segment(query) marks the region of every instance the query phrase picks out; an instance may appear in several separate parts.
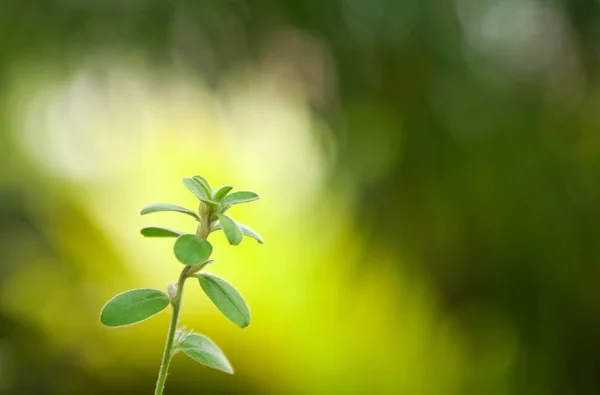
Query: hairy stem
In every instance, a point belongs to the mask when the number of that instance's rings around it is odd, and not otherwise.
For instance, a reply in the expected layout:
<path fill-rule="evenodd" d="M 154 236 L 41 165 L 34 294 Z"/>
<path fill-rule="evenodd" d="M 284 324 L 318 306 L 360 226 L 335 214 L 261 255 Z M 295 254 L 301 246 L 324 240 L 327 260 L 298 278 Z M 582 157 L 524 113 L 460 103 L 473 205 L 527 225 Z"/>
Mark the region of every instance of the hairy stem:
<path fill-rule="evenodd" d="M 170 363 L 174 351 L 173 346 L 175 336 L 178 324 L 184 287 L 184 285 L 186 278 L 187 267 L 183 269 L 177 284 L 177 292 L 175 297 L 172 301 L 172 315 L 163 356 L 155 391 L 155 395 L 162 395 L 164 390 L 165 384 Z"/>
<path fill-rule="evenodd" d="M 174 342 L 178 324 L 185 282 L 188 276 L 200 270 L 211 261 L 207 261 L 195 268 L 192 266 L 187 266 L 182 270 L 177 283 L 177 290 L 174 298 L 172 298 L 172 315 L 162 360 L 155 391 L 155 395 L 162 395 L 164 390 L 170 362 L 174 354 Z M 200 219 L 196 234 L 200 238 L 206 239 L 209 233 L 210 211 L 205 205 L 200 204 Z"/>

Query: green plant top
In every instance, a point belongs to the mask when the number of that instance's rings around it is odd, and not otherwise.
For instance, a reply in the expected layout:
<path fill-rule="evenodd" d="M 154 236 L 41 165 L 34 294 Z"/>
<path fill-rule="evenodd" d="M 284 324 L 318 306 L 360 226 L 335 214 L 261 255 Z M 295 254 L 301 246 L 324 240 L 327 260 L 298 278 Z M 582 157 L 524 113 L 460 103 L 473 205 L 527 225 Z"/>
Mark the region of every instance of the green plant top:
<path fill-rule="evenodd" d="M 226 214 L 233 205 L 254 201 L 260 199 L 256 193 L 249 191 L 234 191 L 232 185 L 222 185 L 213 190 L 205 178 L 198 175 L 182 180 L 185 187 L 199 199 L 199 206 L 197 211 L 171 204 L 162 203 L 150 205 L 141 210 L 141 215 L 169 211 L 183 213 L 193 218 L 198 223 L 195 234 L 189 234 L 168 228 L 156 226 L 146 227 L 141 230 L 141 234 L 146 237 L 169 237 L 176 238 L 173 248 L 175 258 L 184 265 L 177 282 L 168 285 L 166 293 L 160 290 L 147 288 L 130 290 L 117 295 L 107 302 L 102 309 L 99 320 L 108 327 L 116 327 L 134 324 L 143 321 L 160 312 L 170 305 L 172 309 L 172 316 L 155 391 L 155 395 L 161 395 L 164 389 L 170 361 L 175 354 L 182 352 L 201 364 L 233 375 L 233 368 L 224 354 L 211 340 L 204 336 L 182 328 L 178 328 L 178 324 L 185 281 L 189 278 L 196 277 L 201 288 L 222 314 L 241 329 L 247 327 L 251 319 L 250 311 L 244 299 L 236 289 L 222 278 L 200 271 L 214 261 L 210 259 L 213 248 L 207 239 L 210 233 L 222 230 L 231 245 L 239 246 L 245 237 L 249 237 L 263 244 L 263 239 L 257 232 Z"/>

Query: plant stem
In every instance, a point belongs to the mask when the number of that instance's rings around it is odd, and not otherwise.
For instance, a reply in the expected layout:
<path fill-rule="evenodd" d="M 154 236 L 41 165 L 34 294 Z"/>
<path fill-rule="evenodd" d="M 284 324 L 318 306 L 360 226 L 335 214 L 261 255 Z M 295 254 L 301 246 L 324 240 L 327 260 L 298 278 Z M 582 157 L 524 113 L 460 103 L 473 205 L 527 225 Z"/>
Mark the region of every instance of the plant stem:
<path fill-rule="evenodd" d="M 212 261 L 207 261 L 197 267 L 193 272 L 193 266 L 187 266 L 182 270 L 177 283 L 177 289 L 176 294 L 171 303 L 172 307 L 172 315 L 162 360 L 154 395 L 162 395 L 164 390 L 170 362 L 175 351 L 173 346 L 177 329 L 182 301 L 185 281 L 189 276 L 200 270 Z M 210 233 L 209 226 L 211 212 L 206 206 L 201 203 L 199 208 L 201 219 L 196 232 L 198 238 L 206 239 Z"/>
<path fill-rule="evenodd" d="M 183 269 L 177 284 L 177 293 L 171 304 L 173 310 L 166 343 L 155 391 L 155 395 L 162 395 L 164 390 L 166 380 L 170 362 L 173 355 L 173 344 L 178 324 L 181 305 L 185 281 L 188 267 Z"/>

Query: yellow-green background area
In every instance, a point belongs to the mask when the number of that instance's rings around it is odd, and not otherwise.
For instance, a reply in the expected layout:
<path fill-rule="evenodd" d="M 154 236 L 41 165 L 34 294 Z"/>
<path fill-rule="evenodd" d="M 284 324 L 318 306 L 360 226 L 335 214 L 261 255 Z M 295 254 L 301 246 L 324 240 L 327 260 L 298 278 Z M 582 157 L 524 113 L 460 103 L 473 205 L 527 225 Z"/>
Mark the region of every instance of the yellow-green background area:
<path fill-rule="evenodd" d="M 225 278 L 243 294 L 252 310 L 252 324 L 242 331 L 224 318 L 193 281 L 187 285 L 181 323 L 212 338 L 229 357 L 237 373 L 233 377 L 203 367 L 180 354 L 173 360 L 165 394 L 324 395 L 346 394 L 459 395 L 585 395 L 600 394 L 600 158 L 599 3 L 532 0 L 211 1 L 161 0 L 2 0 L 0 8 L 0 395 L 152 394 L 169 321 L 168 310 L 137 325 L 112 330 L 99 324 L 99 310 L 112 295 L 137 287 L 167 288 L 182 268 L 172 255 L 172 239 L 143 239 L 138 230 L 146 225 L 162 225 L 193 233 L 194 220 L 176 213 L 138 214 L 143 206 L 162 201 L 196 209 L 198 200 L 181 185 L 181 177 L 201 174 L 214 185 L 226 183 L 259 192 L 260 201 L 233 207 L 230 214 L 263 234 L 264 246 L 248 238 L 238 247 L 229 246 L 222 232 L 211 235 L 216 262 L 206 270 Z"/>

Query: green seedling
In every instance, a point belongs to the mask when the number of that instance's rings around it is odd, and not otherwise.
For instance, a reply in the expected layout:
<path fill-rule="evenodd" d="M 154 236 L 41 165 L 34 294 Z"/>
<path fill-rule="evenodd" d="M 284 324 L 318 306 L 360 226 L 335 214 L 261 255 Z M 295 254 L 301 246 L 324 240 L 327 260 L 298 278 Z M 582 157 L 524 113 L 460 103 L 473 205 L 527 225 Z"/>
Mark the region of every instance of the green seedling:
<path fill-rule="evenodd" d="M 172 211 L 190 215 L 197 223 L 196 234 L 187 234 L 176 230 L 155 226 L 142 228 L 141 234 L 146 237 L 169 237 L 176 238 L 173 249 L 175 258 L 184 265 L 177 282 L 169 284 L 166 293 L 156 289 L 136 289 L 124 292 L 114 297 L 103 306 L 99 320 L 108 327 L 118 327 L 140 322 L 160 312 L 170 305 L 172 309 L 172 315 L 155 391 L 155 395 L 163 394 L 170 361 L 177 353 L 182 352 L 199 363 L 226 373 L 233 374 L 233 368 L 223 352 L 207 337 L 178 327 L 185 281 L 189 278 L 196 278 L 201 288 L 225 317 L 241 328 L 247 327 L 251 319 L 249 308 L 241 295 L 226 281 L 212 274 L 201 272 L 208 264 L 215 262 L 211 258 L 213 247 L 207 239 L 212 232 L 222 230 L 231 245 L 239 245 L 245 237 L 249 237 L 263 244 L 263 238 L 249 227 L 238 222 L 225 213 L 234 205 L 248 202 L 260 199 L 256 193 L 248 191 L 231 192 L 233 187 L 229 185 L 220 186 L 214 190 L 203 177 L 197 175 L 191 178 L 183 178 L 183 185 L 199 199 L 199 207 L 197 212 L 186 208 L 170 204 L 154 204 L 146 207 L 141 211 L 142 215 L 158 212 Z"/>

